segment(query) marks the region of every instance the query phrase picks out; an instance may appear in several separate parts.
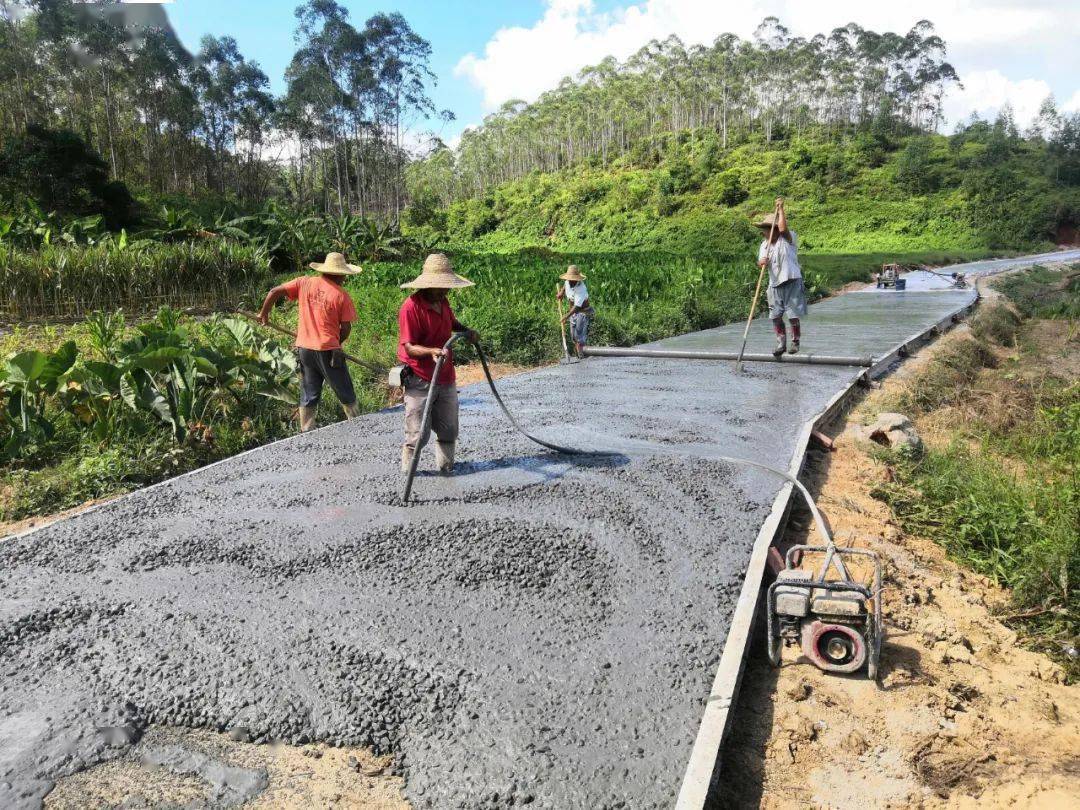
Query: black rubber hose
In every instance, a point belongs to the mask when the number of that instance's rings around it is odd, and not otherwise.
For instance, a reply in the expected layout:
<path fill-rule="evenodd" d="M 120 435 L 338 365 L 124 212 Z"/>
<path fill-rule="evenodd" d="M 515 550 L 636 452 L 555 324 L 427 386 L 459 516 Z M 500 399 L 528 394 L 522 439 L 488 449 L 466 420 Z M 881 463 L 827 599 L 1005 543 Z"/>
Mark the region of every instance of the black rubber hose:
<path fill-rule="evenodd" d="M 444 354 L 438 358 L 428 390 L 423 413 L 419 438 L 411 459 L 403 493 L 403 501 L 409 501 L 421 450 L 425 443 L 423 438 L 430 424 L 431 410 L 436 382 L 446 357 L 446 353 L 455 341 L 464 336 L 461 331 L 451 336 L 443 346 Z M 559 453 L 571 455 L 580 455 L 588 452 L 547 442 L 528 433 L 518 422 L 509 410 L 498 391 L 490 371 L 485 353 L 477 342 L 476 347 L 486 380 L 495 399 L 504 414 L 516 430 L 534 443 Z"/>

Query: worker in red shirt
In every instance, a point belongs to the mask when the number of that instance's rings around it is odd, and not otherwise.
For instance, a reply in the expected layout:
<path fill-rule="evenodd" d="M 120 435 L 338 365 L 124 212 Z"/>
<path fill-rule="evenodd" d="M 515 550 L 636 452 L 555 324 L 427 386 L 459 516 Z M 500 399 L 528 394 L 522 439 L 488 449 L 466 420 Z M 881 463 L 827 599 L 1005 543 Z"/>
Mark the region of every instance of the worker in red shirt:
<path fill-rule="evenodd" d="M 442 474 L 453 472 L 455 449 L 458 432 L 458 396 L 452 350 L 448 350 L 438 380 L 432 380 L 437 359 L 444 354 L 443 346 L 455 331 L 465 332 L 468 340 L 475 343 L 477 334 L 456 320 L 448 300 L 448 290 L 473 286 L 472 282 L 454 273 L 447 255 L 438 253 L 427 256 L 420 276 L 400 286 L 404 289 L 416 289 L 400 307 L 398 358 L 406 366 L 403 376 L 405 415 L 405 439 L 401 456 L 402 471 L 407 473 L 414 455 L 428 440 L 429 432 L 421 436 L 423 412 L 430 385 L 434 386 L 429 431 L 433 428 L 436 435 L 436 464 Z"/>
<path fill-rule="evenodd" d="M 301 276 L 271 289 L 264 300 L 258 320 L 266 325 L 275 302 L 284 297 L 298 302 L 297 352 L 302 378 L 299 406 L 300 430 L 306 432 L 314 427 L 324 380 L 329 382 L 342 405 L 347 417 L 352 418 L 359 414 L 355 393 L 342 348 L 357 314 L 353 301 L 342 285 L 345 277 L 362 272 L 362 268 L 347 263 L 341 253 L 331 252 L 322 263 L 313 262 L 309 266 L 319 272 L 317 276 Z"/>

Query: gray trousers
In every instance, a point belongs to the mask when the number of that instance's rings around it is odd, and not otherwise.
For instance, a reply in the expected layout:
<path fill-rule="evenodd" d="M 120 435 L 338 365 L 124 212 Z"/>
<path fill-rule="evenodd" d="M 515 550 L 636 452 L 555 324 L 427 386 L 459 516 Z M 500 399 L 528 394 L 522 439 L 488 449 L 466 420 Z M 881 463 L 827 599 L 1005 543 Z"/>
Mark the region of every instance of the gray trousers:
<path fill-rule="evenodd" d="M 418 447 L 426 444 L 433 429 L 439 442 L 453 442 L 457 440 L 459 425 L 459 407 L 456 383 L 447 385 L 435 385 L 429 429 L 423 436 L 420 435 L 423 412 L 428 391 L 428 382 L 410 374 L 404 390 L 405 422 L 405 447 L 415 452 Z"/>

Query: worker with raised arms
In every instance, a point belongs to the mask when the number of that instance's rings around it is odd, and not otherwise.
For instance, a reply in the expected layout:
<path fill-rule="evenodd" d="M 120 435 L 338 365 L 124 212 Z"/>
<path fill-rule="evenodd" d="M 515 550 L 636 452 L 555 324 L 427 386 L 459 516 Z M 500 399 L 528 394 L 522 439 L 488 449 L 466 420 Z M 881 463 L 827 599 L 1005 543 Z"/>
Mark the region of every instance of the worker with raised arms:
<path fill-rule="evenodd" d="M 342 253 L 330 252 L 322 263 L 314 262 L 309 265 L 319 275 L 298 277 L 271 289 L 265 298 L 257 320 L 264 325 L 268 324 L 273 305 L 282 298 L 298 301 L 298 325 L 295 345 L 302 379 L 299 406 L 300 431 L 305 432 L 314 427 L 324 381 L 328 381 L 341 403 L 348 419 L 359 415 L 355 392 L 342 347 L 350 333 L 352 324 L 358 318 L 355 306 L 349 294 L 343 287 L 344 277 L 361 273 L 363 268 L 347 263 Z"/>
<path fill-rule="evenodd" d="M 431 429 L 436 433 L 436 462 L 439 472 L 449 475 L 453 471 L 459 424 L 459 408 L 452 349 L 446 351 L 446 356 L 437 379 L 433 379 L 437 360 L 444 355 L 443 346 L 454 332 L 464 332 L 469 342 L 476 342 L 477 334 L 457 321 L 448 299 L 449 290 L 474 286 L 472 282 L 454 273 L 449 258 L 441 253 L 428 255 L 418 278 L 400 285 L 404 289 L 417 290 L 406 298 L 399 311 L 399 331 L 398 358 L 404 364 L 403 379 L 405 414 L 405 438 L 401 455 L 401 471 L 408 473 L 414 455 L 427 442 Z M 428 431 L 421 435 L 424 408 L 430 386 L 432 397 L 430 424 Z"/>
<path fill-rule="evenodd" d="M 767 215 L 754 224 L 761 230 L 764 237 L 759 249 L 758 260 L 759 268 L 768 265 L 769 281 L 767 292 L 769 311 L 777 338 L 777 343 L 773 353 L 777 358 L 786 352 L 794 355 L 800 350 L 801 334 L 801 317 L 806 315 L 807 309 L 803 277 L 797 256 L 797 235 L 788 228 L 783 198 L 777 198 L 775 213 Z M 786 312 L 790 321 L 792 338 L 789 346 L 783 317 Z"/>

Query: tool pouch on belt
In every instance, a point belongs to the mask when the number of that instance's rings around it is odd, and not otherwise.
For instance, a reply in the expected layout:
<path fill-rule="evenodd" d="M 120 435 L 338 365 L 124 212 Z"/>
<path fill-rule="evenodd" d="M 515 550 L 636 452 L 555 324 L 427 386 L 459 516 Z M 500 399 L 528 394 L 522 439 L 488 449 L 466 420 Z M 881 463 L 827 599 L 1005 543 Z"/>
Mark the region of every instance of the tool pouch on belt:
<path fill-rule="evenodd" d="M 342 349 L 332 349 L 330 356 L 330 367 L 335 368 L 342 368 L 345 364 L 345 355 Z"/>
<path fill-rule="evenodd" d="M 406 385 L 409 366 L 400 364 L 390 368 L 388 372 L 388 385 L 392 388 L 403 387 Z"/>

